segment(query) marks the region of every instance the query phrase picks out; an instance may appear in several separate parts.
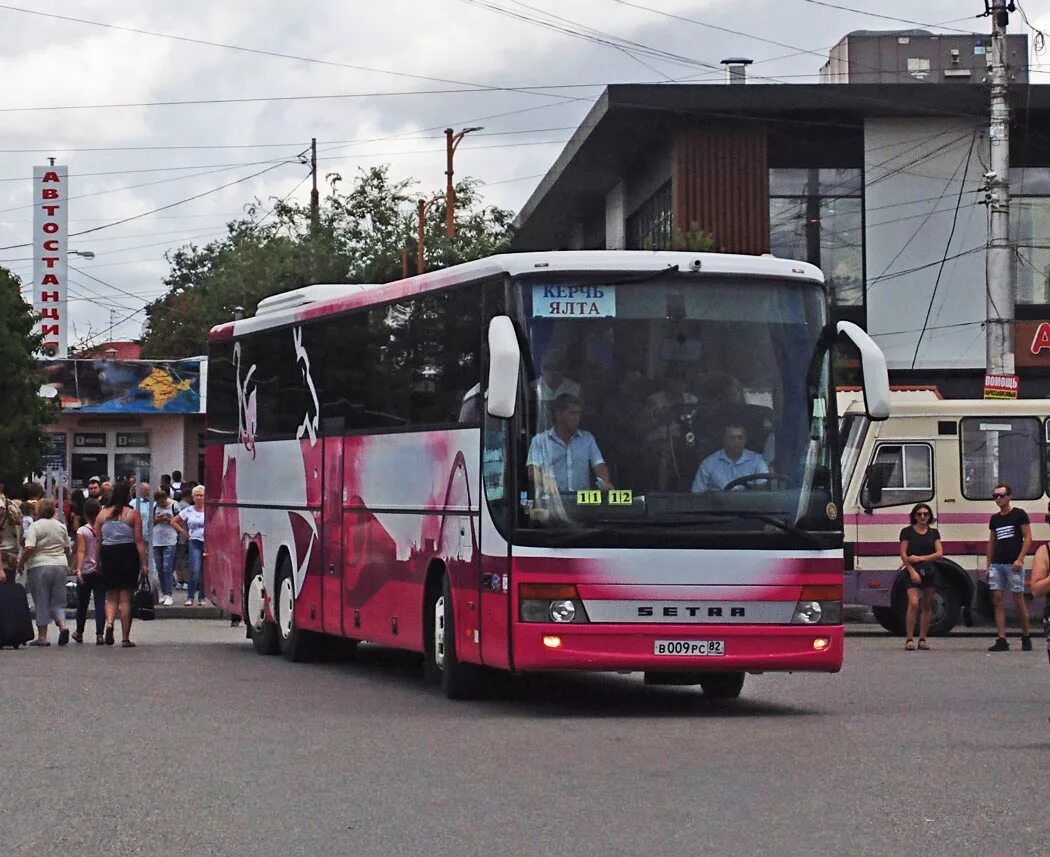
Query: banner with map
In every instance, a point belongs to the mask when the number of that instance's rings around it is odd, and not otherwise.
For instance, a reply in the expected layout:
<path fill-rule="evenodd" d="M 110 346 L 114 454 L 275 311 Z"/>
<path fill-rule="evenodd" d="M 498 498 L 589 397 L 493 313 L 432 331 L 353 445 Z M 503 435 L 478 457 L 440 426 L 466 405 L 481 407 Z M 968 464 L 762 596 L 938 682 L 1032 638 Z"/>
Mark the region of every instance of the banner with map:
<path fill-rule="evenodd" d="M 59 360 L 42 360 L 37 363 L 46 384 L 55 388 L 64 412 L 137 414 L 154 413 L 202 413 L 204 409 L 202 390 L 202 358 L 175 361 Z"/>

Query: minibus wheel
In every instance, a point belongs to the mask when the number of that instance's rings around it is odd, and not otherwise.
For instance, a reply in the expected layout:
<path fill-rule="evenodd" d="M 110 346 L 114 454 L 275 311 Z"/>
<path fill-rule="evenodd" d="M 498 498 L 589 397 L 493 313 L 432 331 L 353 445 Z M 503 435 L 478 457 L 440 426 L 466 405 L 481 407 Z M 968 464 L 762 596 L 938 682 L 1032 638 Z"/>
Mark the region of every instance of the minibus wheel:
<path fill-rule="evenodd" d="M 714 699 L 733 699 L 740 696 L 746 675 L 742 672 L 720 672 L 718 673 L 711 673 L 700 679 L 700 686 L 705 696 Z"/>
<path fill-rule="evenodd" d="M 930 636 L 945 636 L 960 622 L 961 612 L 961 598 L 958 590 L 948 578 L 937 589 L 934 600 L 929 631 Z M 893 614 L 897 624 L 897 630 L 892 632 L 900 635 L 904 633 L 906 622 L 907 599 L 906 586 L 900 579 L 895 587 L 893 603 Z"/>

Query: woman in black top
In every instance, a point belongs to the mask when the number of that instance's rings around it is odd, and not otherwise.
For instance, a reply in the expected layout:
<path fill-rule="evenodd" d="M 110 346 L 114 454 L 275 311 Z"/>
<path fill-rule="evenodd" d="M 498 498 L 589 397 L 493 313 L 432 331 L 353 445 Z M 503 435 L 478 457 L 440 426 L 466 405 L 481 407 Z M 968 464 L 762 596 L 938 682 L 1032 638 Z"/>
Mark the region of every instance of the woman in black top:
<path fill-rule="evenodd" d="M 919 649 L 928 650 L 929 646 L 926 639 L 931 619 L 933 602 L 937 586 L 936 572 L 932 563 L 943 556 L 940 532 L 931 526 L 933 519 L 932 509 L 925 502 L 914 505 L 910 515 L 911 525 L 900 532 L 900 558 L 908 575 L 907 590 L 906 633 L 907 637 L 905 648 L 910 651 L 916 649 L 912 636 L 915 626 L 916 613 L 920 607 L 920 593 L 921 599 Z"/>

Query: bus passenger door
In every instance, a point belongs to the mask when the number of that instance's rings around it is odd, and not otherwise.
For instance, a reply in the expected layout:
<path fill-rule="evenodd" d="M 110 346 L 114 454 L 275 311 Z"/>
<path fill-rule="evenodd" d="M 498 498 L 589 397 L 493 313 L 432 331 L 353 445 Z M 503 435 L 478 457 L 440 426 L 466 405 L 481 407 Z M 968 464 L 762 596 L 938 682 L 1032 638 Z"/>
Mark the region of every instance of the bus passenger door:
<path fill-rule="evenodd" d="M 322 499 L 322 624 L 324 633 L 339 636 L 343 636 L 342 595 L 342 573 L 343 437 L 324 437 Z"/>

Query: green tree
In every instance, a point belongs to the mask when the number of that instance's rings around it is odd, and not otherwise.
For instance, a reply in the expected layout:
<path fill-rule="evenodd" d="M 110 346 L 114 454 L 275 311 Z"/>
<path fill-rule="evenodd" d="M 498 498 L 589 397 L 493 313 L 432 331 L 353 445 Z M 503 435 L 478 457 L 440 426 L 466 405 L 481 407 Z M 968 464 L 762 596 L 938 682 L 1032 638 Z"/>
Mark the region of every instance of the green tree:
<path fill-rule="evenodd" d="M 206 353 L 209 327 L 232 320 L 238 306 L 250 315 L 263 298 L 316 282 L 378 283 L 401 277 L 403 252 L 407 249 L 413 274 L 417 252 L 416 196 L 412 180 L 392 180 L 386 166 L 361 171 L 348 191 L 341 191 L 342 177 L 335 173 L 328 177 L 329 190 L 321 204 L 317 230 L 311 230 L 309 206 L 278 201 L 262 224 L 253 222 L 264 203 L 256 201 L 243 219 L 229 223 L 226 237 L 201 247 L 190 245 L 168 254 L 171 271 L 164 281 L 170 292 L 147 307 L 148 327 L 143 346 L 143 356 L 173 358 Z M 457 239 L 446 238 L 444 205 L 434 205 L 428 214 L 425 239 L 427 268 L 431 270 L 497 253 L 508 247 L 511 212 L 481 205 L 476 181 L 464 180 L 457 185 Z"/>
<path fill-rule="evenodd" d="M 38 395 L 43 379 L 37 368 L 34 355 L 41 348 L 42 340 L 34 331 L 36 319 L 32 309 L 20 296 L 20 280 L 6 269 L 0 267 L 0 366 L 4 367 L 0 375 L 0 475 L 5 476 L 8 486 L 16 486 L 28 474 L 40 471 L 46 444 L 45 426 L 57 420 L 57 410 Z"/>

